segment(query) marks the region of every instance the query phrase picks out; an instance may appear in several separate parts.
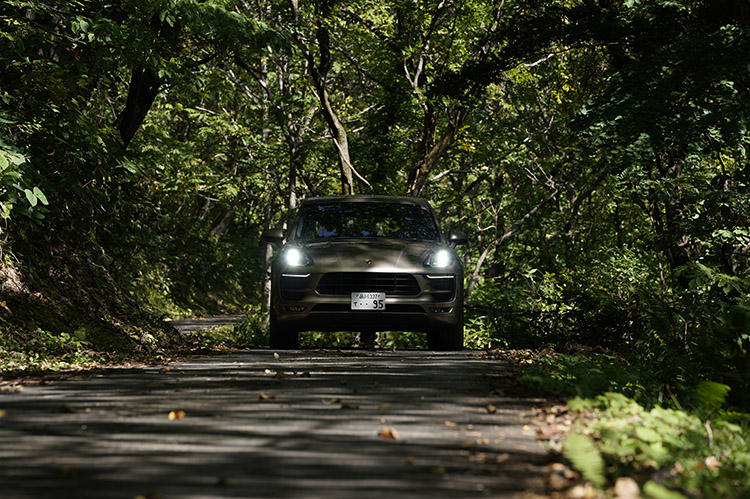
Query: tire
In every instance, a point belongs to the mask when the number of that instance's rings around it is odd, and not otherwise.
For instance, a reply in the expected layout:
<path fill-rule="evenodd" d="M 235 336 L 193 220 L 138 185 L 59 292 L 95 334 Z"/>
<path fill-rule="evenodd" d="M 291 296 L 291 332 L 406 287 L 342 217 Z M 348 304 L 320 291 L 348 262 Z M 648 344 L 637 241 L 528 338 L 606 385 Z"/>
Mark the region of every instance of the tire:
<path fill-rule="evenodd" d="M 463 349 L 464 338 L 463 305 L 459 310 L 457 323 L 453 325 L 440 324 L 432 327 L 428 333 L 428 347 L 430 350 L 443 351 L 457 351 Z"/>
<path fill-rule="evenodd" d="M 463 324 L 462 321 L 455 325 L 446 325 L 434 327 L 428 334 L 428 347 L 430 350 L 443 351 L 457 351 L 463 349 Z"/>
<path fill-rule="evenodd" d="M 299 333 L 288 326 L 284 325 L 277 320 L 273 311 L 271 311 L 269 333 L 269 347 L 272 349 L 279 349 L 283 350 L 290 349 L 297 349 L 299 346 Z"/>

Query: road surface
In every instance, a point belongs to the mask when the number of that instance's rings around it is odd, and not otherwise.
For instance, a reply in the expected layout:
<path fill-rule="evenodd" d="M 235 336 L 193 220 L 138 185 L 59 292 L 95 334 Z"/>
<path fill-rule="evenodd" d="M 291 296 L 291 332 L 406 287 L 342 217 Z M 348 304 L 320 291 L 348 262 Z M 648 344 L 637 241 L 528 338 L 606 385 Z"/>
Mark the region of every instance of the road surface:
<path fill-rule="evenodd" d="M 546 451 L 535 439 L 529 419 L 532 406 L 540 401 L 504 395 L 510 384 L 505 365 L 478 352 L 440 353 L 416 351 L 282 351 L 257 350 L 196 358 L 166 367 L 115 369 L 32 383 L 0 389 L 0 491 L 1 497 L 180 498 L 229 497 L 394 497 L 501 497 L 544 492 Z"/>
<path fill-rule="evenodd" d="M 214 327 L 237 324 L 243 321 L 247 316 L 243 314 L 227 314 L 203 318 L 183 319 L 168 321 L 171 326 L 181 334 L 190 333 Z"/>

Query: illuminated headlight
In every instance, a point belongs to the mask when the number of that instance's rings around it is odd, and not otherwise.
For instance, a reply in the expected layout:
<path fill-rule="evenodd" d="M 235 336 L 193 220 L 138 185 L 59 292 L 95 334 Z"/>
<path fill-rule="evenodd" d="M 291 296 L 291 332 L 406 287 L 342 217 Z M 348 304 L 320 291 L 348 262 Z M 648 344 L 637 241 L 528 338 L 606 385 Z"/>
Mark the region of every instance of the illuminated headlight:
<path fill-rule="evenodd" d="M 289 267 L 295 267 L 306 266 L 311 265 L 312 262 L 309 256 L 304 253 L 300 248 L 290 247 L 285 250 L 282 256 L 284 263 Z"/>
<path fill-rule="evenodd" d="M 426 261 L 425 264 L 430 267 L 437 268 L 446 268 L 450 266 L 453 262 L 453 255 L 449 250 L 445 249 L 439 249 L 431 254 Z"/>

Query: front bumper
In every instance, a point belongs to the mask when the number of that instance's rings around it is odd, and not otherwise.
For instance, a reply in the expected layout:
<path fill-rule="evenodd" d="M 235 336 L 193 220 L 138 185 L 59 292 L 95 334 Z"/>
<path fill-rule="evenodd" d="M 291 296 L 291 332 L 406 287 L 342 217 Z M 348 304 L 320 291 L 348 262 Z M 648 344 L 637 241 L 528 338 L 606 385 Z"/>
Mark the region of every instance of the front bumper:
<path fill-rule="evenodd" d="M 435 272 L 411 273 L 419 286 L 418 293 L 410 295 L 394 295 L 386 293 L 385 311 L 351 310 L 350 294 L 322 294 L 317 291 L 319 281 L 325 273 L 288 273 L 274 272 L 272 279 L 272 307 L 277 320 L 296 330 L 339 331 L 415 331 L 426 332 L 440 325 L 456 325 L 461 318 L 463 274 L 459 272 L 450 274 Z M 450 293 L 446 293 L 447 278 L 453 283 Z M 357 291 L 375 291 L 362 288 Z"/>

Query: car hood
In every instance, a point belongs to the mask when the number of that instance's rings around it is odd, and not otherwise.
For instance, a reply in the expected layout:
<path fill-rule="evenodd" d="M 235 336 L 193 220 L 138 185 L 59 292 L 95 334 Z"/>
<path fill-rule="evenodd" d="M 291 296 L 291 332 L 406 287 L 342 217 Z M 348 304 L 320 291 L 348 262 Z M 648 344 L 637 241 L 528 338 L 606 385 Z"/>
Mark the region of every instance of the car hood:
<path fill-rule="evenodd" d="M 301 246 L 313 260 L 313 266 L 321 270 L 360 271 L 392 271 L 401 270 L 406 271 L 425 270 L 424 262 L 433 250 L 444 245 L 437 242 L 421 241 L 352 239 L 301 244 Z"/>

